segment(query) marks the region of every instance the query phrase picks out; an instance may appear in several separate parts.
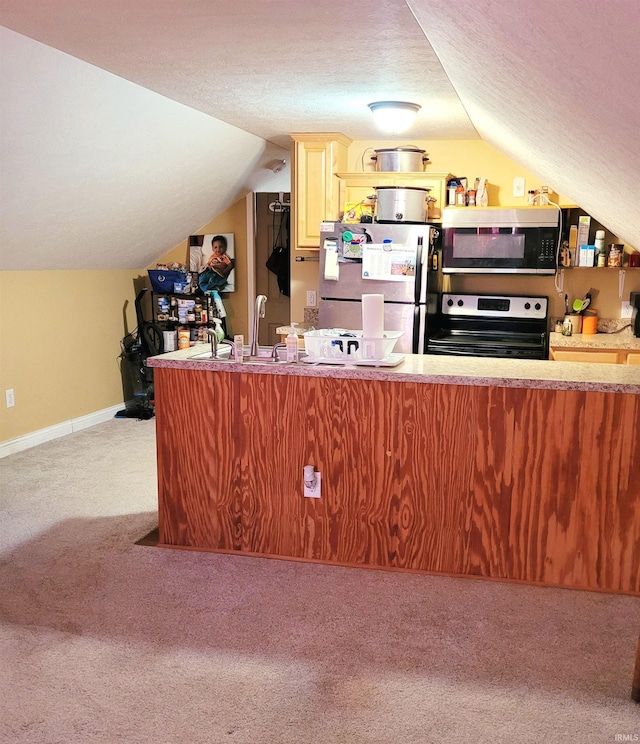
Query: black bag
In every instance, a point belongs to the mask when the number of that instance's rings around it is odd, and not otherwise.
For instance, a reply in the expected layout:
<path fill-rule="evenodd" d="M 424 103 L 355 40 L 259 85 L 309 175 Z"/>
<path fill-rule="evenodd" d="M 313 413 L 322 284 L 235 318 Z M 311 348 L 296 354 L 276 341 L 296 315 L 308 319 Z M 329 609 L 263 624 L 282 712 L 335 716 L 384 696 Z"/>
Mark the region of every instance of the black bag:
<path fill-rule="evenodd" d="M 288 247 L 280 246 L 275 246 L 271 254 L 266 262 L 266 267 L 277 275 L 277 281 L 280 292 L 286 296 L 290 296 L 290 256 Z"/>

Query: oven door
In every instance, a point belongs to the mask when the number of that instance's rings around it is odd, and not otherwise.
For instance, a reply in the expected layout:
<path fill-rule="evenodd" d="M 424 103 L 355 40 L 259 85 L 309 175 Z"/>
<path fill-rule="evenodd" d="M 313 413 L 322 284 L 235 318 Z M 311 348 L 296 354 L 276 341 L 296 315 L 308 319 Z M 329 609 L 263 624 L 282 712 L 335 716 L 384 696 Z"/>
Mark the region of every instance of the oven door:
<path fill-rule="evenodd" d="M 501 227 L 444 227 L 442 262 L 442 269 L 444 274 L 461 273 L 502 273 L 553 274 L 556 269 L 556 257 L 558 229 L 547 227 L 506 226 Z"/>
<path fill-rule="evenodd" d="M 487 331 L 468 331 L 447 329 L 438 331 L 429 338 L 428 343 L 427 353 L 439 355 L 490 357 L 499 358 L 541 359 L 546 359 L 548 353 L 545 333 L 507 333 Z"/>

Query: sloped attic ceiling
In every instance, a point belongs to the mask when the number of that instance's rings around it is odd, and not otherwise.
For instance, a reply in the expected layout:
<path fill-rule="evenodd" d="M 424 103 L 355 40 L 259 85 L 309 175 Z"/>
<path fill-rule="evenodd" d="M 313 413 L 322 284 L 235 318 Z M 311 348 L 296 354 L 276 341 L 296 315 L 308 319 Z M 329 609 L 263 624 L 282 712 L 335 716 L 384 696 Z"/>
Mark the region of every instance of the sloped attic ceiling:
<path fill-rule="evenodd" d="M 1 185 L 0 269 L 7 270 L 68 269 L 143 269 L 224 210 L 249 190 L 289 190 L 288 174 L 283 173 L 278 181 L 267 165 L 277 158 L 289 158 L 288 151 L 246 132 L 22 36 L 0 28 L 3 76 L 1 139 L 0 143 Z"/>
<path fill-rule="evenodd" d="M 269 148 L 287 145 L 290 131 L 339 131 L 354 139 L 379 139 L 365 103 L 390 96 L 416 101 L 424 106 L 412 136 L 419 140 L 481 137 L 583 207 L 626 242 L 640 248 L 640 212 L 634 190 L 640 159 L 636 128 L 640 112 L 636 36 L 640 11 L 637 0 L 597 3 L 590 0 L 464 0 L 382 0 L 373 7 L 369 1 L 229 0 L 60 0 L 2 0 L 0 23 L 19 33 L 3 32 L 2 161 L 2 268 L 48 268 L 53 261 L 81 267 L 143 267 L 238 198 L 252 181 L 272 176 L 264 166 L 275 157 Z"/>
<path fill-rule="evenodd" d="M 638 74 L 640 59 L 640 1 L 620 0 L 606 3 L 590 0 L 469 0 L 461 3 L 442 0 L 408 0 L 418 20 L 438 56 L 481 137 L 548 183 L 558 192 L 570 198 L 626 242 L 640 250 L 640 209 L 637 184 L 640 173 L 640 84 Z"/>

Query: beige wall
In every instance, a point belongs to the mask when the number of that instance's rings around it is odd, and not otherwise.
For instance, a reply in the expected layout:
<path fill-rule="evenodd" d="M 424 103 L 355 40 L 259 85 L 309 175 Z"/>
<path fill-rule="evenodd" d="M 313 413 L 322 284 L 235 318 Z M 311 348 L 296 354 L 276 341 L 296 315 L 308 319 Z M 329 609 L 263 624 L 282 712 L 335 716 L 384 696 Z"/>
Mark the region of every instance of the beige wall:
<path fill-rule="evenodd" d="M 127 331 L 135 329 L 135 280 L 141 271 L 97 271 L 42 271 L 0 272 L 0 390 L 4 393 L 0 410 L 0 441 L 7 441 L 26 434 L 123 403 L 122 380 L 119 367 L 120 341 Z M 5 408 L 4 390 L 14 389 L 15 407 Z"/>
<path fill-rule="evenodd" d="M 480 140 L 458 140 L 412 141 L 408 139 L 406 143 L 377 141 L 355 141 L 350 145 L 348 155 L 350 172 L 374 171 L 371 159 L 375 149 L 391 148 L 410 144 L 425 151 L 430 160 L 425 170 L 436 173 L 448 173 L 460 177 L 466 177 L 471 188 L 476 177 L 486 177 L 488 184 L 489 205 L 520 206 L 527 204 L 527 191 L 536 189 L 545 184 L 551 188 L 553 184 L 543 183 L 538 177 L 522 168 L 487 143 Z M 512 197 L 514 177 L 525 177 L 525 197 Z M 569 201 L 556 194 L 554 199 L 562 206 L 572 205 Z"/>
<path fill-rule="evenodd" d="M 3 394 L 0 406 L 0 442 L 5 442 L 36 431 L 124 403 L 119 357 L 122 337 L 136 328 L 135 297 L 143 286 L 150 287 L 146 269 L 114 271 L 42 271 L 0 272 L 0 390 Z M 247 333 L 247 239 L 245 198 L 192 234 L 223 232 L 234 234 L 237 269 L 235 293 L 223 295 L 230 332 Z M 188 237 L 158 261 L 187 261 Z M 4 390 L 14 389 L 15 406 L 7 410 L 4 400 Z M 150 320 L 150 304 L 145 297 L 144 318 Z"/>

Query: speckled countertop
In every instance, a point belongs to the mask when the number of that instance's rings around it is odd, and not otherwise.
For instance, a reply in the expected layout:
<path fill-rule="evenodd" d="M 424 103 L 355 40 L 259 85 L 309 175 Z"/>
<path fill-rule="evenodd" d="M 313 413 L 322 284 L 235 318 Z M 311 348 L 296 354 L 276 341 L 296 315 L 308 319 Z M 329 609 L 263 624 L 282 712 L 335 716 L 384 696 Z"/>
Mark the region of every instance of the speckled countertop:
<path fill-rule="evenodd" d="M 206 351 L 206 347 L 198 346 L 149 358 L 147 362 L 150 367 L 226 371 L 256 374 L 290 375 L 344 379 L 423 383 L 570 390 L 601 391 L 640 394 L 640 366 L 590 363 L 562 362 L 542 360 L 498 359 L 474 357 L 461 357 L 426 355 L 406 355 L 404 361 L 395 367 L 378 367 L 347 365 L 266 363 L 189 359 Z"/>
<path fill-rule="evenodd" d="M 587 348 L 615 349 L 640 351 L 640 338 L 634 336 L 629 325 L 621 330 L 613 333 L 577 334 L 570 336 L 565 336 L 560 333 L 552 332 L 551 331 L 549 345 L 553 347 Z"/>

